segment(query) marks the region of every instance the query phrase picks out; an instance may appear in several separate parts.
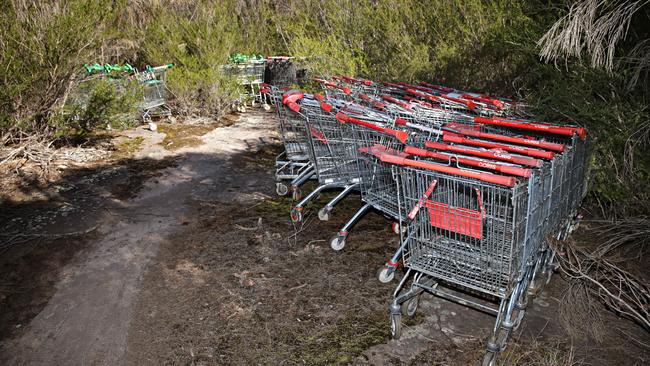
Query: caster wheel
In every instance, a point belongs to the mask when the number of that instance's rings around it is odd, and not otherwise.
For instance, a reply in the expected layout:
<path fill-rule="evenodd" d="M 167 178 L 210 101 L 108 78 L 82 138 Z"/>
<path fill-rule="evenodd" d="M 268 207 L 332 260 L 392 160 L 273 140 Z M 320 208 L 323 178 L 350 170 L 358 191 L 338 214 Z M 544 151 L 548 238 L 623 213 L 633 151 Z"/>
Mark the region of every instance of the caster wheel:
<path fill-rule="evenodd" d="M 390 316 L 391 330 L 391 337 L 396 340 L 400 338 L 402 332 L 401 315 L 397 314 L 391 314 Z"/>
<path fill-rule="evenodd" d="M 525 309 L 522 309 L 518 311 L 515 317 L 513 324 L 514 324 L 512 330 L 515 331 L 519 328 L 522 323 L 522 321 L 526 311 Z"/>
<path fill-rule="evenodd" d="M 492 352 L 487 352 L 484 357 L 482 362 L 482 366 L 495 366 L 496 364 L 496 353 Z"/>
<path fill-rule="evenodd" d="M 399 235 L 400 233 L 400 227 L 399 223 L 395 222 L 394 221 L 391 225 L 392 232 Z"/>
<path fill-rule="evenodd" d="M 338 236 L 333 237 L 330 242 L 331 248 L 336 251 L 339 251 L 343 249 L 345 245 L 346 241 L 346 237 L 340 235 L 336 235 Z"/>
<path fill-rule="evenodd" d="M 378 278 L 381 283 L 388 283 L 392 281 L 394 277 L 394 273 L 395 271 L 393 267 L 385 266 L 381 268 L 380 268 L 378 272 Z"/>
<path fill-rule="evenodd" d="M 262 104 L 264 105 L 262 106 L 264 110 L 268 112 L 269 111 L 271 110 L 271 106 L 270 105 L 265 103 L 266 104 Z"/>
<path fill-rule="evenodd" d="M 557 268 L 557 264 L 555 262 L 555 258 L 556 254 L 554 250 L 553 250 L 548 249 L 551 251 L 547 254 L 547 258 L 545 261 L 544 265 L 545 267 L 543 272 L 545 284 L 546 285 L 550 282 L 554 272 Z"/>
<path fill-rule="evenodd" d="M 253 108 L 257 106 L 257 103 L 254 99 L 251 103 L 251 107 Z"/>
<path fill-rule="evenodd" d="M 294 189 L 292 195 L 293 200 L 299 201 L 302 197 L 302 195 L 300 189 Z"/>
<path fill-rule="evenodd" d="M 414 297 L 403 303 L 402 302 L 401 308 L 401 314 L 409 317 L 413 317 L 415 314 L 418 308 L 419 304 L 420 295 L 418 295 Z"/>
<path fill-rule="evenodd" d="M 292 222 L 301 222 L 302 220 L 302 215 L 301 211 L 297 210 L 294 208 L 293 210 L 292 208 L 290 215 Z"/>
<path fill-rule="evenodd" d="M 285 196 L 288 192 L 288 188 L 285 184 L 281 183 L 277 183 L 276 186 L 276 193 L 280 196 Z"/>
<path fill-rule="evenodd" d="M 319 220 L 324 221 L 328 221 L 330 217 L 330 209 L 327 208 L 329 207 L 325 207 L 318 211 L 318 214 Z"/>

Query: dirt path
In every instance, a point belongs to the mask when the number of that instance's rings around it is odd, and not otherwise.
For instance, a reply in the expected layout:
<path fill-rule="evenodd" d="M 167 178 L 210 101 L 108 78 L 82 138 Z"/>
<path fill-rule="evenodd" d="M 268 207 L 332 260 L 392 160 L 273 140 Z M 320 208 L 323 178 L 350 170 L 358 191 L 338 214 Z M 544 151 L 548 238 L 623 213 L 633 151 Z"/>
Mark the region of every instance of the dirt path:
<path fill-rule="evenodd" d="M 112 205 L 107 213 L 97 221 L 101 224 L 96 230 L 102 238 L 94 242 L 74 261 L 62 269 L 61 279 L 56 285 L 56 291 L 45 307 L 29 324 L 18 338 L 4 343 L 2 359 L 6 365 L 83 365 L 90 364 L 115 365 L 124 363 L 128 328 L 133 314 L 133 306 L 145 269 L 166 237 L 183 227 L 193 214 L 189 201 L 214 191 L 222 178 L 228 175 L 227 161 L 231 155 L 269 143 L 270 133 L 273 129 L 269 121 L 257 115 L 247 118 L 235 126 L 216 129 L 203 137 L 204 144 L 198 147 L 182 149 L 176 152 L 181 158 L 177 166 L 164 170 L 161 176 L 147 183 L 137 197 Z M 167 154 L 158 146 L 154 137 L 136 157 L 159 158 Z"/>

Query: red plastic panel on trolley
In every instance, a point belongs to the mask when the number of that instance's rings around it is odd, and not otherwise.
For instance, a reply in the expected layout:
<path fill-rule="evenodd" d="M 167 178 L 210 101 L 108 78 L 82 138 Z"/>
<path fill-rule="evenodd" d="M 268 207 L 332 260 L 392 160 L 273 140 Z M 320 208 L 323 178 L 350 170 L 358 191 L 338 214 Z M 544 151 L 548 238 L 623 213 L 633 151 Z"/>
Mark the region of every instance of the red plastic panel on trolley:
<path fill-rule="evenodd" d="M 454 207 L 444 203 L 432 201 L 426 201 L 425 205 L 429 211 L 430 223 L 432 226 L 464 235 L 479 239 L 482 237 L 482 212 L 466 208 Z"/>

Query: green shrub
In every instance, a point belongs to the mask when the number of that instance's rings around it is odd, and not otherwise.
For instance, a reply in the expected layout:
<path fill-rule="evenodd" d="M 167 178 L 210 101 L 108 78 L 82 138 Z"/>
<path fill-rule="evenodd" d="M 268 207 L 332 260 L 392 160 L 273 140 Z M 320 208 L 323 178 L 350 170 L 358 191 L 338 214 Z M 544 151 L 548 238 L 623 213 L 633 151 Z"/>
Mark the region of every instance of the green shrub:
<path fill-rule="evenodd" d="M 104 2 L 97 0 L 76 0 L 78 1 L 24 2 L 3 2 L 0 6 L 0 21 L 3 25 L 0 30 L 0 78 L 3 82 L 0 92 L 0 119 L 4 125 L 16 126 L 33 131 L 43 131 L 49 127 L 48 119 L 61 104 L 66 95 L 70 90 L 73 76 L 81 66 L 97 49 L 103 37 L 104 24 L 110 19 L 110 9 Z"/>
<path fill-rule="evenodd" d="M 142 99 L 142 88 L 136 81 L 126 80 L 116 80 L 101 78 L 83 82 L 69 102 L 65 104 L 58 115 L 49 120 L 59 136 L 74 135 L 84 135 L 97 128 L 103 128 L 108 127 L 121 129 L 133 126 L 138 117 L 138 104 Z"/>

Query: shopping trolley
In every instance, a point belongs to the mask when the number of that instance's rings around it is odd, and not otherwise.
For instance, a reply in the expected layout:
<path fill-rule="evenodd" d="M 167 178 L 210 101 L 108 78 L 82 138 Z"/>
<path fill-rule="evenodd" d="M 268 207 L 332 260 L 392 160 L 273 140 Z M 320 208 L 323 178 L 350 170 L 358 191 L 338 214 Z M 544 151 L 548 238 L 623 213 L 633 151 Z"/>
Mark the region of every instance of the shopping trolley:
<path fill-rule="evenodd" d="M 266 59 L 250 59 L 221 66 L 221 70 L 224 75 L 232 78 L 242 87 L 238 99 L 238 103 L 245 106 L 247 101 L 251 101 L 252 105 L 263 100 L 261 91 L 265 73 L 266 63 Z"/>
<path fill-rule="evenodd" d="M 289 188 L 285 182 L 289 180 L 292 193 L 294 199 L 301 199 L 300 187 L 309 180 L 315 178 L 314 166 L 310 160 L 309 140 L 308 131 L 301 117 L 295 116 L 283 102 L 284 98 L 288 103 L 302 96 L 299 91 L 287 91 L 271 85 L 263 85 L 262 92 L 275 109 L 279 124 L 279 133 L 285 149 L 276 157 L 275 168 L 276 194 L 283 196 L 289 192 Z"/>
<path fill-rule="evenodd" d="M 354 149 L 355 145 L 347 138 L 340 123 L 331 112 L 335 107 L 325 102 L 325 97 L 318 95 L 303 95 L 299 102 L 287 100 L 287 105 L 294 113 L 302 118 L 308 133 L 311 159 L 318 179 L 319 185 L 292 208 L 290 216 L 293 222 L 302 221 L 302 209 L 323 191 L 333 189 L 341 189 L 341 191 L 322 208 L 318 212 L 319 219 L 324 221 L 329 220 L 333 208 L 350 193 L 357 190 L 360 180 L 356 164 Z"/>
<path fill-rule="evenodd" d="M 162 116 L 167 117 L 171 115 L 171 109 L 166 105 L 167 93 L 166 85 L 167 75 L 167 71 L 173 68 L 173 64 L 154 67 L 147 66 L 142 72 L 136 72 L 135 76 L 142 86 L 143 90 L 143 99 L 138 107 L 141 112 L 144 122 L 150 121 L 153 116 Z"/>

